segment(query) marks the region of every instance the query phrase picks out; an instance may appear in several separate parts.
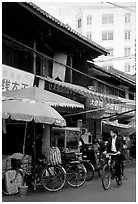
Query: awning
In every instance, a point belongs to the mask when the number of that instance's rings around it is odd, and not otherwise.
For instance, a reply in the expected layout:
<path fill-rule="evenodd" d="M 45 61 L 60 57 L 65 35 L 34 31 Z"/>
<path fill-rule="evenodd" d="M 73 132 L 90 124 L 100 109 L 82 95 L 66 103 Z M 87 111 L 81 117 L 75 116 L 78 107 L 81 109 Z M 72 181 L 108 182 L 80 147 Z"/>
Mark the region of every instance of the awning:
<path fill-rule="evenodd" d="M 101 121 L 106 125 L 116 127 L 126 129 L 128 129 L 132 127 L 131 125 L 122 124 L 115 121 L 110 122 L 112 121 Z"/>
<path fill-rule="evenodd" d="M 43 89 L 36 87 L 28 87 L 30 88 L 19 89 L 15 90 L 7 91 L 2 92 L 2 98 L 3 100 L 6 99 L 25 99 L 35 100 L 43 102 L 45 102 L 50 105 L 56 107 L 61 107 L 78 108 L 84 108 L 84 105 L 75 101 L 59 95 Z"/>
<path fill-rule="evenodd" d="M 77 85 L 65 82 L 63 82 L 53 79 L 49 77 L 44 77 L 36 76 L 39 78 L 49 82 L 70 90 L 83 96 L 92 100 L 93 105 L 96 107 L 104 107 L 106 103 L 115 104 L 119 104 L 120 100 L 121 99 L 117 99 L 119 98 L 115 96 L 111 96 L 95 92 L 87 89 L 87 88 Z"/>
<path fill-rule="evenodd" d="M 132 100 L 124 98 L 119 97 L 117 98 L 121 101 L 120 102 L 125 104 L 128 105 L 132 106 L 136 106 L 136 101 L 134 100 Z"/>
<path fill-rule="evenodd" d="M 121 136 L 128 136 L 136 132 L 136 128 L 135 125 L 127 124 L 129 125 L 122 124 L 115 121 L 111 122 L 112 121 L 102 121 L 102 131 L 108 133 L 109 133 L 111 129 L 114 130 L 118 131 L 118 134 Z"/>

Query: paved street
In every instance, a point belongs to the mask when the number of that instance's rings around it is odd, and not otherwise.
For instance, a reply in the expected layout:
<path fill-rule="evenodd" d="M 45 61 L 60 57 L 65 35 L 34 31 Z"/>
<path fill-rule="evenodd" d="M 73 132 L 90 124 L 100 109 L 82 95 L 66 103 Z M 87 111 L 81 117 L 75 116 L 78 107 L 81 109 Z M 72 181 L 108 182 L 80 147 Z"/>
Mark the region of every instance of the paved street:
<path fill-rule="evenodd" d="M 116 182 L 112 181 L 111 185 L 109 190 L 106 191 L 102 189 L 101 180 L 97 175 L 97 171 L 93 180 L 85 183 L 84 185 L 79 188 L 74 189 L 69 186 L 66 186 L 61 190 L 59 192 L 53 193 L 43 190 L 35 191 L 31 191 L 27 197 L 23 198 L 19 197 L 19 195 L 11 196 L 3 196 L 3 202 L 135 202 L 136 200 L 136 168 L 135 162 L 125 164 L 125 174 L 128 180 L 124 180 L 122 185 L 121 186 L 117 186 Z"/>

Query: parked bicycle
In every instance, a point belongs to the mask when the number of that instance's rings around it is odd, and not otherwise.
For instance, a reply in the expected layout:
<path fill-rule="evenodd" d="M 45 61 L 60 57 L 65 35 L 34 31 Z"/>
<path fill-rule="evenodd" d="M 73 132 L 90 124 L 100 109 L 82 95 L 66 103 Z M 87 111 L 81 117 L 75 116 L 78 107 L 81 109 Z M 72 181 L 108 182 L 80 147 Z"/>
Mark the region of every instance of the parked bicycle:
<path fill-rule="evenodd" d="M 86 179 L 86 171 L 87 173 L 86 169 L 82 163 L 81 165 L 81 162 L 77 160 L 74 152 L 70 152 L 68 153 L 62 152 L 62 165 L 66 172 L 66 180 L 69 185 L 73 187 L 79 187 L 83 185 L 85 183 Z"/>
<path fill-rule="evenodd" d="M 82 153 L 75 153 L 77 160 L 79 160 L 81 164 L 83 164 L 86 169 L 87 173 L 86 171 L 86 181 L 88 181 L 92 179 L 93 179 L 94 175 L 95 168 L 94 167 L 90 162 L 90 160 L 87 160 L 87 155 L 86 158 L 84 154 L 82 157 Z"/>
<path fill-rule="evenodd" d="M 82 158 L 85 162 L 85 159 L 87 162 L 88 160 L 91 165 L 92 165 L 91 169 L 94 168 L 94 171 L 97 171 L 99 176 L 103 175 L 102 174 L 103 167 L 105 163 L 104 158 L 101 156 L 103 155 L 98 152 L 100 151 L 95 151 L 94 147 L 92 146 L 94 145 L 87 145 L 85 144 L 81 149 L 82 154 Z M 94 173 L 93 172 L 93 177 L 90 178 L 93 178 L 94 177 Z"/>
<path fill-rule="evenodd" d="M 102 180 L 102 185 L 105 190 L 108 190 L 110 186 L 111 182 L 111 180 L 116 180 L 117 185 L 121 185 L 121 183 L 122 183 L 118 177 L 118 176 L 115 175 L 115 162 L 112 158 L 112 156 L 116 156 L 119 154 L 113 153 L 108 153 L 107 155 L 106 153 L 107 163 L 104 165 L 103 169 Z M 123 163 L 120 163 L 121 173 L 121 179 L 122 177 L 123 175 L 124 177 L 124 168 Z"/>
<path fill-rule="evenodd" d="M 14 168 L 9 169 L 3 172 L 2 177 L 2 192 L 6 195 L 13 195 L 18 193 L 19 191 L 19 187 L 23 186 L 24 184 L 24 178 L 25 180 L 27 176 L 31 176 L 31 182 L 34 188 L 34 190 L 41 187 L 45 188 L 46 190 L 54 192 L 60 190 L 64 185 L 66 181 L 66 173 L 63 167 L 59 165 L 52 165 L 46 162 L 45 159 L 39 159 L 39 164 L 32 168 L 32 172 L 31 175 L 24 169 L 21 166 L 22 162 L 21 160 L 17 160 L 16 162 L 16 166 L 14 166 Z"/>

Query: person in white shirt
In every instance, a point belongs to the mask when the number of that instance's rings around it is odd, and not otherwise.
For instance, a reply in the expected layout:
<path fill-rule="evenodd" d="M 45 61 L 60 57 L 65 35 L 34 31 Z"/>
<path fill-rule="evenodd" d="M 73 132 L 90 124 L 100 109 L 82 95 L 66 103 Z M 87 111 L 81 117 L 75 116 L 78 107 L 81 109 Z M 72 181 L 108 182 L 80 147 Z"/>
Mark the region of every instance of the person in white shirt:
<path fill-rule="evenodd" d="M 122 158 L 122 153 L 123 143 L 121 139 L 117 136 L 117 132 L 116 132 L 112 130 L 110 132 L 111 137 L 108 139 L 107 150 L 104 152 L 107 153 L 105 152 L 110 153 L 117 153 L 117 156 L 112 156 L 112 159 L 116 160 L 115 161 L 115 174 L 119 179 L 121 182 L 121 168 L 120 166 Z"/>

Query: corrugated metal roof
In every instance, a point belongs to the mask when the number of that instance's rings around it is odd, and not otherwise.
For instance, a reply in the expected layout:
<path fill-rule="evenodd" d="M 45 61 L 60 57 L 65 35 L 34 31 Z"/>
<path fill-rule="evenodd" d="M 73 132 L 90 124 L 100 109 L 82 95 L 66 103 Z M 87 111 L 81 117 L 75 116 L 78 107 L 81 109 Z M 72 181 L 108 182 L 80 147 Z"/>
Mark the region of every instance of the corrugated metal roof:
<path fill-rule="evenodd" d="M 76 31 L 66 24 L 63 23 L 48 13 L 39 7 L 35 4 L 31 2 L 26 2 L 24 3 L 30 6 L 35 10 L 37 11 L 51 21 L 56 24 L 60 27 L 61 27 L 72 34 L 76 36 L 85 42 L 89 43 L 89 45 L 93 46 L 101 50 L 106 55 L 108 52 L 105 48 L 94 42 L 90 40 L 86 37 L 82 35 L 78 32 Z"/>

